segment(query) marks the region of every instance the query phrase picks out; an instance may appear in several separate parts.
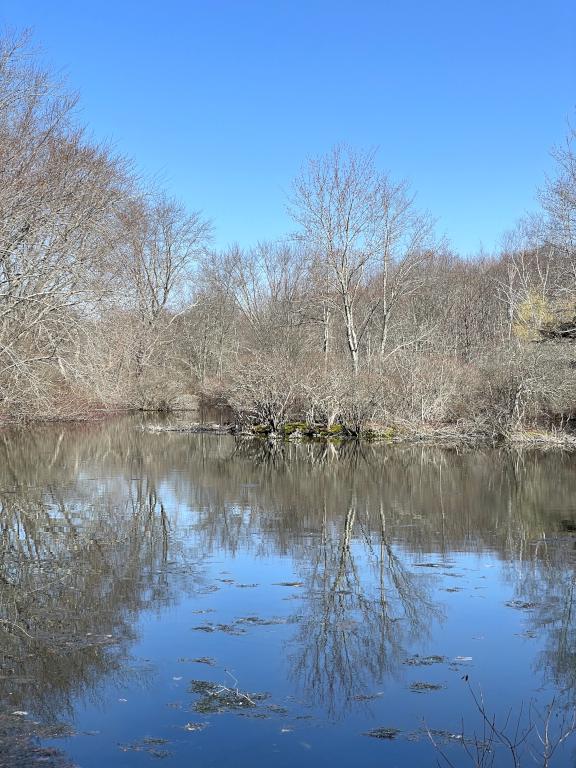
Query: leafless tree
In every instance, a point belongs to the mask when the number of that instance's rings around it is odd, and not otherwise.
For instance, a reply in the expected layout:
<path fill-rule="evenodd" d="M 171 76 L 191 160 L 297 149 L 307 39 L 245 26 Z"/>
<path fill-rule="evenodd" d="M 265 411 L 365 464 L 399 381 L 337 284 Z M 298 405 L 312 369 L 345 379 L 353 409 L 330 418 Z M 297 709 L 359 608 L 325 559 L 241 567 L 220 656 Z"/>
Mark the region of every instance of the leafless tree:
<path fill-rule="evenodd" d="M 144 375 L 147 371 L 154 377 L 160 364 L 158 354 L 175 340 L 172 333 L 174 323 L 192 300 L 194 270 L 198 259 L 204 251 L 211 234 L 211 224 L 198 212 L 190 213 L 178 202 L 161 195 L 129 199 L 120 215 L 122 231 L 122 267 L 128 306 L 134 316 L 133 330 L 135 335 L 135 371 L 137 395 L 142 404 L 154 405 L 155 393 L 150 399 L 149 384 Z"/>
<path fill-rule="evenodd" d="M 301 237 L 313 251 L 319 254 L 329 270 L 344 321 L 347 345 L 354 373 L 358 373 L 360 343 L 379 302 L 372 300 L 360 318 L 359 297 L 366 275 L 373 267 L 379 244 L 380 205 L 382 180 L 376 170 L 373 153 L 354 153 L 347 148 L 337 147 L 325 156 L 310 160 L 294 183 L 290 209 L 293 218 L 302 228 Z"/>
<path fill-rule="evenodd" d="M 570 127 L 564 143 L 553 150 L 553 156 L 556 162 L 556 174 L 554 178 L 550 179 L 540 194 L 540 198 L 546 217 L 547 230 L 546 237 L 547 241 L 560 251 L 567 291 L 572 299 L 576 290 L 576 129 Z"/>
<path fill-rule="evenodd" d="M 75 98 L 68 96 L 42 72 L 35 69 L 28 59 L 28 41 L 25 37 L 0 40 L 0 255 L 0 357 L 1 397 L 6 404 L 23 395 L 25 400 L 46 394 L 46 365 L 54 363 L 65 381 L 69 373 L 62 353 L 79 319 L 106 291 L 105 264 L 115 246 L 114 211 L 122 195 L 125 182 L 125 166 L 106 149 L 88 142 L 73 120 Z"/>
<path fill-rule="evenodd" d="M 338 296 L 338 307 L 343 317 L 347 344 L 354 372 L 358 373 L 361 344 L 373 318 L 379 318 L 378 347 L 380 356 L 385 357 L 390 317 L 401 296 L 414 292 L 423 275 L 421 268 L 430 257 L 434 223 L 430 216 L 419 212 L 406 182 L 397 183 L 376 169 L 374 153 L 355 153 L 345 147 L 336 147 L 327 155 L 310 161 L 295 181 L 290 207 L 293 218 L 302 228 L 300 236 L 328 270 L 332 285 L 326 293 Z"/>

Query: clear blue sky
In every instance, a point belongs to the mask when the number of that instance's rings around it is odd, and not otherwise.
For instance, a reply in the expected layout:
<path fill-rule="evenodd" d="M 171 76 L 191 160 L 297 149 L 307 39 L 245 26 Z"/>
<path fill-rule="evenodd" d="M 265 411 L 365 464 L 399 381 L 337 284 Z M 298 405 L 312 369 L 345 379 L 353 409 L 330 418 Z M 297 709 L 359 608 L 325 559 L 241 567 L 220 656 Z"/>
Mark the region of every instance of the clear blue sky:
<path fill-rule="evenodd" d="M 111 139 L 122 153 L 130 155 L 145 174 L 160 176 L 165 186 L 194 209 L 202 208 L 216 223 L 216 245 L 277 237 L 292 227 L 285 211 L 285 194 L 304 159 L 343 141 L 359 148 L 379 147 L 378 162 L 395 177 L 406 177 L 418 192 L 418 202 L 439 218 L 439 227 L 462 253 L 498 247 L 500 236 L 522 213 L 535 207 L 535 190 L 553 168 L 549 148 L 566 134 L 567 119 L 576 117 L 576 3 L 572 0 L 347 0 L 51 0 L 0 0 L 0 25 L 32 28 L 50 66 L 66 74 L 72 87 L 81 93 L 83 118 L 98 139 Z"/>

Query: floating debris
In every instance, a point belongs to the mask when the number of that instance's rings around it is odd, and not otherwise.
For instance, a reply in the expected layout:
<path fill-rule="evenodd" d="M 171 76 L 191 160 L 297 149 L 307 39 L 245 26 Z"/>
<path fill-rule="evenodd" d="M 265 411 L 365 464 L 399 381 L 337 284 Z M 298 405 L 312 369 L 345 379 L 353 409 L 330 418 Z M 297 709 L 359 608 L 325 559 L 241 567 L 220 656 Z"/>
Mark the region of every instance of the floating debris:
<path fill-rule="evenodd" d="M 401 732 L 398 728 L 381 727 L 362 733 L 362 735 L 367 736 L 374 738 L 387 740 L 391 740 L 396 738 Z"/>
<path fill-rule="evenodd" d="M 198 591 L 198 594 L 204 595 L 205 594 L 209 594 L 214 592 L 219 591 L 220 588 L 214 584 L 213 585 L 209 585 Z"/>
<path fill-rule="evenodd" d="M 207 727 L 208 723 L 206 722 L 188 722 L 183 726 L 184 730 L 191 732 L 195 732 L 203 730 Z"/>
<path fill-rule="evenodd" d="M 372 694 L 358 694 L 352 697 L 353 701 L 363 702 L 375 700 L 383 695 L 383 692 L 379 692 Z"/>
<path fill-rule="evenodd" d="M 421 738 L 425 738 L 429 739 L 431 736 L 437 740 L 447 742 L 456 742 L 484 750 L 491 751 L 491 746 L 490 742 L 480 740 L 477 736 L 466 736 L 462 733 L 456 733 L 440 729 L 422 729 L 413 735 L 419 734 Z"/>
<path fill-rule="evenodd" d="M 538 607 L 538 604 L 533 602 L 526 602 L 518 600 L 514 600 L 505 603 L 506 606 L 520 610 L 530 610 Z"/>
<path fill-rule="evenodd" d="M 269 693 L 247 693 L 208 681 L 198 680 L 193 680 L 190 685 L 190 691 L 200 697 L 193 707 L 194 711 L 205 714 L 215 714 L 232 711 L 239 711 L 251 708 L 255 708 L 261 703 L 269 698 Z"/>
<path fill-rule="evenodd" d="M 241 624 L 263 626 L 280 625 L 290 623 L 290 618 L 277 617 L 266 619 L 253 615 L 240 618 L 236 620 L 235 624 Z"/>
<path fill-rule="evenodd" d="M 404 664 L 410 666 L 429 666 L 435 664 L 445 663 L 449 660 L 446 657 L 438 655 L 422 656 L 417 654 L 403 661 Z"/>
<path fill-rule="evenodd" d="M 152 757 L 159 759 L 163 759 L 171 757 L 172 753 L 166 750 L 157 748 L 168 743 L 168 740 L 162 738 L 146 737 L 140 741 L 127 744 L 118 744 L 119 749 L 124 752 L 146 752 Z"/>
<path fill-rule="evenodd" d="M 34 734 L 41 739 L 54 739 L 69 738 L 78 734 L 70 724 L 57 722 L 42 724 L 36 722 L 33 724 L 34 728 Z"/>
<path fill-rule="evenodd" d="M 239 627 L 234 624 L 204 624 L 206 625 L 201 625 L 191 628 L 195 631 L 200 631 L 208 633 L 221 632 L 232 635 L 241 635 L 246 633 L 246 629 Z"/>
<path fill-rule="evenodd" d="M 412 683 L 409 687 L 410 691 L 417 693 L 422 693 L 435 691 L 442 690 L 445 686 L 438 684 L 420 681 Z"/>

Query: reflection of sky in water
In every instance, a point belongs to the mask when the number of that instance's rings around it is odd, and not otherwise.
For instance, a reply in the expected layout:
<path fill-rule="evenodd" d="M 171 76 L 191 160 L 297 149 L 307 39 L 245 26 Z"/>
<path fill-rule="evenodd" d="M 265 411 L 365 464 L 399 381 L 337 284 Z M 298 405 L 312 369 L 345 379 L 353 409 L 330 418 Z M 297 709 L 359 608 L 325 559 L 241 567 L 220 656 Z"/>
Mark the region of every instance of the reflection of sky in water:
<path fill-rule="evenodd" d="M 460 554 L 449 559 L 453 566 L 448 575 L 433 575 L 434 599 L 445 606 L 444 620 L 431 623 L 429 636 L 407 645 L 404 661 L 414 654 L 446 656 L 446 662 L 419 667 L 399 663 L 392 678 L 375 680 L 368 693 L 376 698 L 352 702 L 341 717 L 332 718 L 301 690 L 291 665 L 297 625 L 291 623 L 266 626 L 239 626 L 246 634 L 206 633 L 192 628 L 213 623 L 229 625 L 246 616 L 289 619 L 300 611 L 302 587 L 276 586 L 278 582 L 298 581 L 300 574 L 287 557 L 255 561 L 242 551 L 235 557 L 211 556 L 208 566 L 217 591 L 184 599 L 172 610 L 146 612 L 138 618 L 137 632 L 140 639 L 132 650 L 136 666 L 151 664 L 153 672 L 138 684 L 105 687 L 99 704 L 87 707 L 78 701 L 75 724 L 78 731 L 99 731 L 97 735 L 72 738 L 65 747 L 80 766 L 139 765 L 138 752 L 122 753 L 118 745 L 134 744 L 148 737 L 168 740 L 156 748 L 172 752 L 172 763 L 185 765 L 192 759 L 206 765 L 268 764 L 272 760 L 281 765 L 353 764 L 354 759 L 375 759 L 430 760 L 434 757 L 425 737 L 416 742 L 399 737 L 393 743 L 368 738 L 360 734 L 383 725 L 414 734 L 424 722 L 431 728 L 459 731 L 461 715 L 471 724 L 477 721 L 461 676 L 468 672 L 473 681 L 480 681 L 490 707 L 504 715 L 509 707 L 537 695 L 542 681 L 527 674 L 540 642 L 518 636 L 526 628 L 523 613 L 505 606 L 511 589 L 503 582 L 497 561 Z M 251 692 L 269 692 L 270 702 L 286 709 L 286 713 L 267 713 L 267 719 L 230 714 L 202 715 L 190 710 L 196 697 L 188 692 L 189 681 L 197 677 L 228 686 Z M 441 690 L 415 694 L 409 686 L 421 681 L 442 686 Z M 209 722 L 207 728 L 199 733 L 183 730 L 188 722 Z M 216 667 L 184 660 L 202 657 L 214 657 Z M 457 582 L 460 592 L 444 592 Z M 473 658 L 450 665 L 459 656 Z M 240 587 L 236 584 L 258 583 L 258 587 Z M 221 579 L 234 580 L 234 584 L 221 583 Z"/>
<path fill-rule="evenodd" d="M 115 613 L 96 601 L 85 608 L 114 622 L 120 615 L 133 626 L 133 641 L 126 639 L 127 656 L 119 654 L 120 669 L 99 673 L 91 690 L 78 693 L 73 673 L 68 683 L 73 709 L 58 716 L 75 727 L 75 736 L 44 742 L 62 749 L 82 768 L 137 766 L 165 757 L 167 765 L 433 765 L 436 756 L 422 726 L 458 734 L 462 720 L 470 733 L 480 724 L 463 676 L 468 674 L 473 686 L 481 685 L 489 711 L 500 719 L 535 698 L 542 706 L 562 688 L 562 702 L 574 701 L 573 682 L 556 652 L 574 653 L 572 622 L 566 619 L 573 569 L 572 540 L 562 521 L 574 514 L 569 484 L 573 482 L 573 461 L 565 457 L 559 465 L 532 456 L 524 475 L 506 454 L 459 455 L 379 448 L 310 470 L 313 453 L 292 445 L 287 460 L 237 452 L 232 441 L 181 435 L 167 438 L 111 428 L 87 448 L 72 435 L 65 438 L 68 454 L 45 476 L 22 477 L 51 516 L 77 532 L 63 542 L 73 548 L 112 505 L 117 534 L 105 531 L 115 564 L 138 553 L 137 567 L 125 573 L 127 593 L 140 595 L 133 607 L 128 596 Z M 200 697 L 189 689 L 195 678 L 249 694 L 268 693 L 256 706 L 233 712 L 206 713 L 193 710 Z M 380 727 L 400 729 L 396 739 L 374 739 L 362 734 Z M 446 748 L 456 766 L 469 764 L 460 746 L 448 743 Z M 569 759 L 570 747 L 554 759 L 557 766 Z M 203 729 L 185 730 L 189 723 L 207 725 Z M 192 659 L 213 658 L 213 667 Z M 16 535 L 26 538 L 24 525 Z"/>

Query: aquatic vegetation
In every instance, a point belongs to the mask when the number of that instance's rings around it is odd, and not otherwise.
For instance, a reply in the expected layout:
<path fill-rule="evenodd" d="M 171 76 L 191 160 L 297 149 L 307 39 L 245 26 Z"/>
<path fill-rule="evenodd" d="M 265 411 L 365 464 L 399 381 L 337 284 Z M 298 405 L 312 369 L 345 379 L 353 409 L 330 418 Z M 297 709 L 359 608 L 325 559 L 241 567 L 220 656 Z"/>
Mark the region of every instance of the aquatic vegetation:
<path fill-rule="evenodd" d="M 247 616 L 236 620 L 235 624 L 243 624 L 251 626 L 271 626 L 287 624 L 294 620 L 293 618 L 285 617 L 277 617 L 266 619 L 256 616 Z"/>
<path fill-rule="evenodd" d="M 249 708 L 255 708 L 270 697 L 268 693 L 251 693 L 243 692 L 235 688 L 231 689 L 226 686 L 208 681 L 200 680 L 193 680 L 190 684 L 189 691 L 199 697 L 193 706 L 194 711 L 204 714 L 216 714 L 233 711 L 240 711 Z"/>
<path fill-rule="evenodd" d="M 403 661 L 403 664 L 410 666 L 429 666 L 435 664 L 445 663 L 449 660 L 445 657 L 440 655 L 420 656 L 417 654 L 414 655 Z"/>
<path fill-rule="evenodd" d="M 518 610 L 530 610 L 534 609 L 538 607 L 537 603 L 533 602 L 518 600 L 513 600 L 505 603 L 506 606 L 509 607 L 514 608 Z"/>
<path fill-rule="evenodd" d="M 413 682 L 409 687 L 410 691 L 417 693 L 423 693 L 436 691 L 441 690 L 446 686 L 439 684 L 421 681 Z"/>
<path fill-rule="evenodd" d="M 245 629 L 234 624 L 213 624 L 200 625 L 192 628 L 195 631 L 199 631 L 207 633 L 220 632 L 232 635 L 239 635 L 247 633 Z"/>
<path fill-rule="evenodd" d="M 144 737 L 142 740 L 135 742 L 124 744 L 119 744 L 118 747 L 123 752 L 145 752 L 151 757 L 158 759 L 163 759 L 171 757 L 172 753 L 165 749 L 159 748 L 169 743 L 167 739 L 152 737 Z"/>
<path fill-rule="evenodd" d="M 379 739 L 387 740 L 391 740 L 396 738 L 401 733 L 400 729 L 392 727 L 379 727 L 363 733 L 363 735 Z"/>

